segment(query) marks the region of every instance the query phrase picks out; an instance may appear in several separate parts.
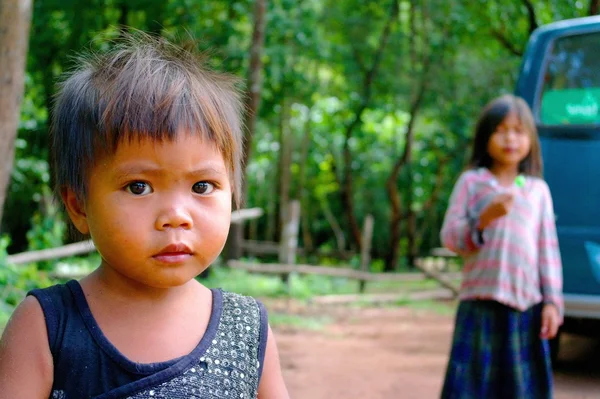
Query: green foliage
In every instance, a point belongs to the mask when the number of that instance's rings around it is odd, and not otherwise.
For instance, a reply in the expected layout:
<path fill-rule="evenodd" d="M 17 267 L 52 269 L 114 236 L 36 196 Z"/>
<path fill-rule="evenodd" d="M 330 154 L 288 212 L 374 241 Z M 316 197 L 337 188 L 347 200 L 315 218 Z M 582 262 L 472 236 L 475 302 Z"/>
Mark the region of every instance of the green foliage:
<path fill-rule="evenodd" d="M 355 294 L 358 292 L 359 285 L 358 281 L 344 278 L 315 275 L 299 275 L 294 273 L 289 276 L 289 288 L 284 284 L 279 276 L 271 275 L 252 274 L 242 270 L 216 266 L 212 266 L 210 278 L 202 280 L 203 284 L 210 288 L 218 288 L 260 298 L 268 298 L 289 297 L 304 301 L 308 301 L 315 296 L 330 295 Z M 438 284 L 433 280 L 416 280 L 406 282 L 386 281 L 369 282 L 366 287 L 366 293 L 399 292 L 409 292 L 419 290 L 438 288 Z"/>
<path fill-rule="evenodd" d="M 42 187 L 43 208 L 39 211 L 35 212 L 32 219 L 32 228 L 27 232 L 28 246 L 30 250 L 36 250 L 61 246 L 66 232 L 66 225 L 63 219 L 63 215 L 58 205 L 54 200 L 48 186 Z"/>
<path fill-rule="evenodd" d="M 25 236 L 31 225 L 33 215 L 42 211 L 43 203 L 49 201 L 50 193 L 49 185 L 50 177 L 48 163 L 46 159 L 48 153 L 44 151 L 44 156 L 36 154 L 37 150 L 31 148 L 31 144 L 22 138 L 18 138 L 15 144 L 16 150 L 15 161 L 11 178 L 11 182 L 5 207 L 3 222 L 4 230 L 11 233 L 12 238 L 19 241 L 12 251 L 22 251 L 26 249 Z"/>
<path fill-rule="evenodd" d="M 24 299 L 27 292 L 32 289 L 44 287 L 51 285 L 51 282 L 45 273 L 39 272 L 36 264 L 16 266 L 8 263 L 7 249 L 10 243 L 9 237 L 5 235 L 0 237 L 0 330 L 5 325 L 16 306 Z"/>
<path fill-rule="evenodd" d="M 355 286 L 345 279 L 324 277 L 322 276 L 299 276 L 293 273 L 289 278 L 289 292 L 287 287 L 278 276 L 268 276 L 253 274 L 240 270 L 218 267 L 214 267 L 210 276 L 207 280 L 203 280 L 202 283 L 209 287 L 218 287 L 226 290 L 257 297 L 276 297 L 289 296 L 296 299 L 305 300 L 317 295 L 322 295 L 338 293 L 349 293 L 356 290 Z"/>
<path fill-rule="evenodd" d="M 421 254 L 439 245 L 438 232 L 453 183 L 466 162 L 473 123 L 482 105 L 502 92 L 512 92 L 524 48 L 533 25 L 524 1 L 493 2 L 484 0 L 453 2 L 434 0 L 426 2 L 399 1 L 399 16 L 391 21 L 385 48 L 380 52 L 381 39 L 392 9 L 393 1 L 335 0 L 275 0 L 267 2 L 262 99 L 247 172 L 247 205 L 265 208 L 265 216 L 254 223 L 254 239 L 278 240 L 280 160 L 283 137 L 292 144 L 290 198 L 302 198 L 302 212 L 309 218 L 303 227 L 314 248 L 338 249 L 331 219 L 340 225 L 348 249 L 353 245 L 348 226 L 349 210 L 343 207 L 340 197 L 345 161 L 342 154 L 350 124 L 355 120 L 357 109 L 362 111 L 348 144 L 351 154 L 350 166 L 353 187 L 354 215 L 360 224 L 369 213 L 375 217 L 372 270 L 382 270 L 382 260 L 397 246 L 403 258 L 408 250 L 407 210 L 416 213 L 418 250 Z M 60 245 L 66 238 L 60 210 L 51 204 L 47 133 L 53 95 L 61 75 L 74 66 L 77 51 L 109 47 L 124 25 L 172 37 L 195 36 L 213 66 L 244 78 L 248 76 L 248 53 L 252 38 L 254 1 L 246 0 L 200 2 L 191 0 L 105 1 L 48 0 L 35 2 L 16 156 L 1 230 L 12 237 L 10 253 Z M 420 106 L 412 117 L 414 136 L 409 161 L 394 182 L 402 203 L 401 241 L 390 243 L 390 199 L 385 187 L 393 165 L 403 157 L 412 110 L 421 87 L 424 91 Z M 536 25 L 586 15 L 589 2 L 560 0 L 533 1 Z M 397 266 L 407 264 L 402 258 Z"/>
<path fill-rule="evenodd" d="M 244 271 L 238 270 L 230 270 L 220 267 L 212 267 L 210 278 L 201 282 L 207 286 L 213 288 L 219 287 L 225 290 L 252 296 L 265 297 L 275 297 L 283 295 L 285 292 L 283 285 L 279 279 L 275 277 L 268 277 L 250 274 Z"/>

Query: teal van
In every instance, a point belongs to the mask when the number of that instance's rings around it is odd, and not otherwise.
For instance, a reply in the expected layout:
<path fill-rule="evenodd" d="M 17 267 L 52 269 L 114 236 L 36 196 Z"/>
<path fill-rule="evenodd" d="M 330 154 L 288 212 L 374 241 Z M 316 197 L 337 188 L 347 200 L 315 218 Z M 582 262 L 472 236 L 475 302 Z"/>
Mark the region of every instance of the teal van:
<path fill-rule="evenodd" d="M 558 236 L 563 265 L 565 312 L 565 322 L 561 330 L 575 333 L 598 334 L 600 321 L 600 16 L 561 21 L 543 26 L 532 32 L 523 60 L 516 88 L 516 94 L 524 98 L 532 108 L 539 132 L 544 162 L 544 176 L 550 188 L 554 202 Z M 557 355 L 559 338 L 553 344 L 553 355 Z"/>

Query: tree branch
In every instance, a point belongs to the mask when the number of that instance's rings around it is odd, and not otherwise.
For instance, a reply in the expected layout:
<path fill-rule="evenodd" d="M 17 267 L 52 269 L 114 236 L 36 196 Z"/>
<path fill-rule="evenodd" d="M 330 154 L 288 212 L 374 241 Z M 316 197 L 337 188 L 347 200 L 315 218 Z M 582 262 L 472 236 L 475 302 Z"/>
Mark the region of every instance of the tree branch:
<path fill-rule="evenodd" d="M 498 40 L 506 49 L 514 55 L 521 57 L 525 51 L 517 47 L 507 36 L 504 29 L 498 29 L 492 28 L 491 32 L 492 36 Z M 528 31 L 530 35 L 539 25 L 538 25 L 534 6 L 531 0 L 521 0 L 524 6 L 526 7 L 529 26 Z"/>
<path fill-rule="evenodd" d="M 351 46 L 353 55 L 358 66 L 361 72 L 366 73 L 366 69 L 367 69 L 365 65 L 361 55 L 357 48 L 355 43 L 351 41 Z"/>
<path fill-rule="evenodd" d="M 514 55 L 519 56 L 519 57 L 523 55 L 523 51 L 515 47 L 515 46 L 503 33 L 496 29 L 492 29 L 491 33 L 493 37 L 497 39 L 502 45 Z"/>
<path fill-rule="evenodd" d="M 538 22 L 537 24 L 535 9 L 531 1 L 529 0 L 522 0 L 523 3 L 527 9 L 529 22 L 529 31 L 530 35 L 538 26 Z"/>

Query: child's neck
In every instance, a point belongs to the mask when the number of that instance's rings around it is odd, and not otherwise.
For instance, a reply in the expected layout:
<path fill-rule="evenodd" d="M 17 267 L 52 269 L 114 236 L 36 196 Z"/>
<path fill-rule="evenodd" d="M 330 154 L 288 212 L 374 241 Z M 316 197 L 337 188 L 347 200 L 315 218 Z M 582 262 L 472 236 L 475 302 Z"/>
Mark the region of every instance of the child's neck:
<path fill-rule="evenodd" d="M 519 174 L 518 165 L 501 165 L 495 164 L 490 167 L 491 174 L 492 173 L 501 185 L 508 186 L 512 185 L 516 178 Z"/>
<path fill-rule="evenodd" d="M 135 302 L 139 304 L 145 303 L 151 306 L 155 306 L 158 303 L 166 304 L 178 300 L 181 296 L 186 297 L 190 292 L 195 290 L 194 286 L 195 281 L 191 281 L 187 284 L 180 286 L 169 288 L 153 288 L 126 278 L 108 267 L 101 266 L 81 281 L 82 286 L 94 286 L 95 290 L 99 291 L 111 298 L 130 303 Z"/>

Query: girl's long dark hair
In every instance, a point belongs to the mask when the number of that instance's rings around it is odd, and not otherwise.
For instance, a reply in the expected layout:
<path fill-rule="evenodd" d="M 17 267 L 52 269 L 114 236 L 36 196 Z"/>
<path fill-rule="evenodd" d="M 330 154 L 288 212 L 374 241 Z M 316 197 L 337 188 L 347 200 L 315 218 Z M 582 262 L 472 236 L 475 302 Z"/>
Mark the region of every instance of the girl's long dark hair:
<path fill-rule="evenodd" d="M 504 119 L 510 112 L 515 111 L 524 128 L 529 132 L 531 139 L 531 148 L 529 153 L 525 159 L 519 164 L 519 172 L 531 176 L 542 177 L 543 169 L 541 151 L 538 134 L 532 113 L 528 105 L 522 98 L 512 95 L 504 95 L 493 100 L 484 107 L 480 115 L 476 125 L 470 167 L 475 168 L 484 167 L 491 168 L 493 161 L 489 154 L 487 149 L 490 138 Z"/>

